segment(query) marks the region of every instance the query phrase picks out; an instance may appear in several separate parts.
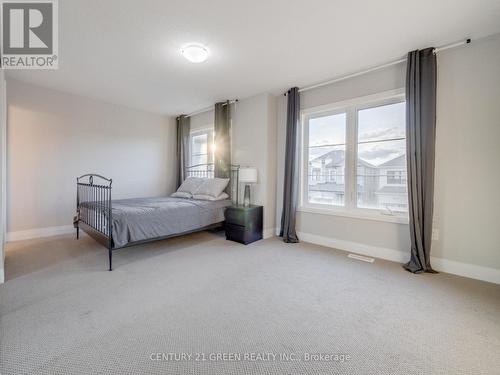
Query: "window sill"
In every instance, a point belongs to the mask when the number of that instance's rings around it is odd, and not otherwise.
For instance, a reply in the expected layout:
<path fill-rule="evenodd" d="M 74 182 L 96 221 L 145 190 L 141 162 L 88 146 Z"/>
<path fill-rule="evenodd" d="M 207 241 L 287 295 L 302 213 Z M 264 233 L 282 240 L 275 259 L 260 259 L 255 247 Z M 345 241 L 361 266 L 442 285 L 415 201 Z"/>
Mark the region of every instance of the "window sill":
<path fill-rule="evenodd" d="M 369 220 L 402 224 L 408 224 L 409 220 L 408 216 L 402 215 L 394 215 L 384 214 L 379 211 L 374 210 L 374 212 L 368 212 L 364 210 L 360 210 L 360 212 L 357 212 L 340 208 L 329 208 L 305 206 L 302 206 L 297 209 L 297 211 L 301 212 L 325 215 L 346 217 L 351 218 L 365 220 Z"/>

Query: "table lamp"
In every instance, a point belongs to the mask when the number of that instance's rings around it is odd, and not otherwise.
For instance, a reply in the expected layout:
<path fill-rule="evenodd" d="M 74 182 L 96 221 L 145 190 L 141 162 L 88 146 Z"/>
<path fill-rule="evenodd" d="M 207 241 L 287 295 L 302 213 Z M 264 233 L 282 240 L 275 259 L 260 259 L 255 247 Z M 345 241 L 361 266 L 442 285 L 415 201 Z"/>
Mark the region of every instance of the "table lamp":
<path fill-rule="evenodd" d="M 246 183 L 245 187 L 243 205 L 247 208 L 250 204 L 250 184 L 253 183 L 257 183 L 257 179 L 258 173 L 257 169 L 252 167 L 244 167 L 239 169 L 239 181 L 242 183 Z"/>

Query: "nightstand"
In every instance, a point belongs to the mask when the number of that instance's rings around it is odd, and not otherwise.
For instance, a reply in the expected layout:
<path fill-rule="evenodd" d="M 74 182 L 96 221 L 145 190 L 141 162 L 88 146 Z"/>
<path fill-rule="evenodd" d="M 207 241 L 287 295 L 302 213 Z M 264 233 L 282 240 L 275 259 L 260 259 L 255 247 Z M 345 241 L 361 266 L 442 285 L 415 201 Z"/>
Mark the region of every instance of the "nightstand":
<path fill-rule="evenodd" d="M 225 225 L 226 239 L 238 242 L 246 245 L 263 238 L 263 206 L 252 205 L 245 207 L 241 205 L 227 207 L 225 211 Z"/>

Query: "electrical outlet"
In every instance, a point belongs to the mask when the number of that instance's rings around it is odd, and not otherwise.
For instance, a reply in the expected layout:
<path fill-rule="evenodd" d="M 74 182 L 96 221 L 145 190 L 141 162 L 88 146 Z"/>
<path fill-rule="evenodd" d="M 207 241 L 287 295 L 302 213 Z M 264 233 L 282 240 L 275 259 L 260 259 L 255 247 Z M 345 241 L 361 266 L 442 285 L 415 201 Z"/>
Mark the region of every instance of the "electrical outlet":
<path fill-rule="evenodd" d="M 439 239 L 439 230 L 435 228 L 433 228 L 432 231 L 432 240 L 434 241 L 438 241 Z"/>

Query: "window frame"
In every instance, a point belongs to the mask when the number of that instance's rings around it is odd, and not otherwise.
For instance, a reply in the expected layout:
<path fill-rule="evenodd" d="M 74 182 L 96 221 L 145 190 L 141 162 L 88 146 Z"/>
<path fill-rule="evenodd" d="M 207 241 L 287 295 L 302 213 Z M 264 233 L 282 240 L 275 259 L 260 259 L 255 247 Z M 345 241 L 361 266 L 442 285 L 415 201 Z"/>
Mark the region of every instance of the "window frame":
<path fill-rule="evenodd" d="M 197 129 L 191 130 L 189 136 L 189 154 L 188 167 L 193 167 L 193 152 L 192 147 L 193 137 L 203 135 L 207 135 L 207 164 L 213 163 L 213 156 L 210 155 L 214 152 L 211 149 L 210 137 L 214 138 L 214 131 L 213 127 L 206 127 L 208 128 Z M 201 154 L 197 156 L 204 155 Z"/>
<path fill-rule="evenodd" d="M 357 164 L 358 142 L 358 111 L 370 108 L 404 102 L 405 98 L 404 89 L 397 89 L 329 104 L 301 110 L 301 130 L 299 135 L 301 147 L 299 154 L 300 161 L 299 166 L 300 183 L 299 192 L 299 211 L 313 213 L 399 223 L 408 223 L 408 212 L 393 212 L 383 209 L 365 208 L 357 207 Z M 309 124 L 309 120 L 314 118 L 337 114 L 346 112 L 345 167 L 345 185 L 344 206 L 338 206 L 314 203 L 308 201 Z"/>
<path fill-rule="evenodd" d="M 346 113 L 346 122 L 344 146 L 346 150 L 345 170 L 347 170 L 347 144 L 348 136 L 347 131 L 348 125 L 348 114 L 344 107 L 339 106 L 316 112 L 308 113 L 305 110 L 301 115 L 302 132 L 300 136 L 303 145 L 302 149 L 301 166 L 300 170 L 301 182 L 300 194 L 301 200 L 300 206 L 303 206 L 302 202 L 307 202 L 307 207 L 320 208 L 325 206 L 324 204 L 310 203 L 309 204 L 307 195 L 308 191 L 307 187 L 308 181 L 308 172 L 309 162 L 308 158 L 309 140 L 309 122 L 308 120 L 320 117 L 331 116 Z M 345 182 L 344 203 L 346 203 L 346 198 L 347 187 Z M 344 208 L 341 206 L 337 206 L 331 205 L 331 208 Z M 344 180 L 346 183 L 346 176 L 344 176 Z"/>

